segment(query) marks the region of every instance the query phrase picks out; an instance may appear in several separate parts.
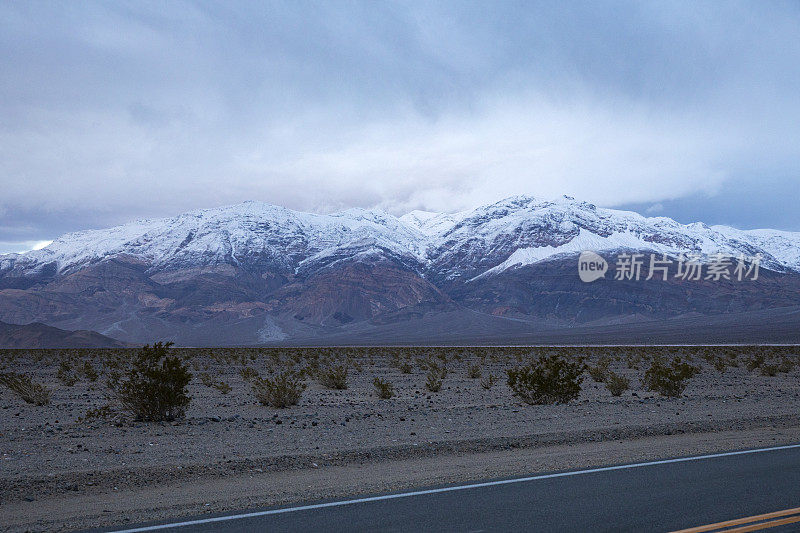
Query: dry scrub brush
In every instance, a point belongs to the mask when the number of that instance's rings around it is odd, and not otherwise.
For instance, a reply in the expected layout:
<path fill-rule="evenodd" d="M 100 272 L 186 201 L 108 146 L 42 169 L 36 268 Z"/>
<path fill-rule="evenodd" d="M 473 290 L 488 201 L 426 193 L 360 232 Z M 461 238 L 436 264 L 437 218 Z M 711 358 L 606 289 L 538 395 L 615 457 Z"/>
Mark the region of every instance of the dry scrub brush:
<path fill-rule="evenodd" d="M 581 358 L 570 360 L 557 353 L 551 353 L 540 357 L 527 365 L 507 370 L 508 384 L 514 394 L 527 403 L 534 405 L 558 403 L 565 403 L 576 398 L 580 395 L 581 385 L 586 366 Z"/>
<path fill-rule="evenodd" d="M 170 355 L 168 351 L 172 343 L 164 344 L 160 342 L 151 346 L 146 345 L 139 350 L 127 371 L 121 379 L 111 381 L 110 386 L 116 393 L 124 409 L 134 415 L 137 420 L 150 421 L 161 421 L 182 418 L 190 401 L 186 388 L 192 378 L 184 360 L 177 356 Z"/>
<path fill-rule="evenodd" d="M 430 392 L 439 392 L 443 384 L 443 380 L 447 374 L 447 370 L 445 366 L 439 366 L 435 363 L 429 361 L 427 365 L 428 369 L 425 386 Z"/>
<path fill-rule="evenodd" d="M 498 379 L 494 374 L 490 373 L 481 379 L 480 384 L 483 389 L 488 390 L 492 388 Z"/>
<path fill-rule="evenodd" d="M 252 390 L 257 400 L 263 405 L 271 406 L 277 408 L 285 408 L 298 403 L 302 394 L 306 387 L 298 373 L 291 371 L 284 371 L 272 377 L 256 378 L 252 379 Z"/>
<path fill-rule="evenodd" d="M 348 372 L 348 364 L 346 363 L 331 363 L 324 366 L 317 371 L 317 379 L 320 384 L 329 389 L 338 390 L 344 390 L 348 388 L 347 380 Z"/>
<path fill-rule="evenodd" d="M 628 378 L 618 374 L 608 369 L 605 378 L 605 384 L 607 389 L 613 396 L 617 397 L 629 389 L 630 385 L 630 382 Z"/>
<path fill-rule="evenodd" d="M 659 393 L 668 397 L 679 397 L 683 392 L 688 384 L 688 381 L 701 371 L 698 367 L 686 362 L 679 356 L 675 356 L 668 364 L 664 362 L 662 358 L 658 357 L 654 358 L 650 366 L 645 372 L 643 380 L 643 384 L 648 390 Z"/>
<path fill-rule="evenodd" d="M 11 372 L 9 373 L 0 373 L 0 383 L 8 388 L 26 402 L 39 406 L 50 404 L 50 390 L 38 383 L 33 382 L 29 376 L 22 374 Z"/>
<path fill-rule="evenodd" d="M 391 399 L 394 395 L 394 389 L 392 383 L 389 382 L 378 377 L 374 377 L 373 384 L 380 399 Z"/>

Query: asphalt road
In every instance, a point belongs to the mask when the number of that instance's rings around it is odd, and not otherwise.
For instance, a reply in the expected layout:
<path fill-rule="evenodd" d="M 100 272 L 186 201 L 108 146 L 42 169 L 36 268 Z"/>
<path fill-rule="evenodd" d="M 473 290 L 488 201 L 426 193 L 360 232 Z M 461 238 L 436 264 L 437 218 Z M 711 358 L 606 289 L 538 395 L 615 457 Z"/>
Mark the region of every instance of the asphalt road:
<path fill-rule="evenodd" d="M 311 503 L 303 506 L 245 511 L 217 517 L 203 517 L 166 524 L 145 525 L 137 531 L 213 531 L 236 532 L 265 531 L 634 531 L 670 531 L 782 511 L 775 516 L 756 521 L 751 518 L 727 531 L 752 531 L 755 526 L 770 526 L 769 532 L 800 531 L 800 445 L 767 449 L 608 467 L 454 486 L 438 487 L 411 492 L 382 495 L 345 501 Z M 720 531 L 718 527 L 701 531 Z"/>

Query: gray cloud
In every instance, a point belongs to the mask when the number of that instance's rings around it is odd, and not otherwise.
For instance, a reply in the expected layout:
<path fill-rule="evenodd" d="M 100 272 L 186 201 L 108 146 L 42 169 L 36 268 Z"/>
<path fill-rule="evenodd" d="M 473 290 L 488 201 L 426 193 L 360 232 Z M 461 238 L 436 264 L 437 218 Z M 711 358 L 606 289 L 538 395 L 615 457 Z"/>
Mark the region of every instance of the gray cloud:
<path fill-rule="evenodd" d="M 63 232 L 253 199 L 309 210 L 325 211 L 352 206 L 381 206 L 396 213 L 415 208 L 457 210 L 520 193 L 548 196 L 567 194 L 604 205 L 646 208 L 661 203 L 661 215 L 740 225 L 800 229 L 800 214 L 773 209 L 798 182 L 800 118 L 800 8 L 790 2 L 553 3 L 460 1 L 451 3 L 180 2 L 148 3 L 0 3 L 0 70 L 0 252 L 18 247 L 20 242 L 52 239 Z"/>

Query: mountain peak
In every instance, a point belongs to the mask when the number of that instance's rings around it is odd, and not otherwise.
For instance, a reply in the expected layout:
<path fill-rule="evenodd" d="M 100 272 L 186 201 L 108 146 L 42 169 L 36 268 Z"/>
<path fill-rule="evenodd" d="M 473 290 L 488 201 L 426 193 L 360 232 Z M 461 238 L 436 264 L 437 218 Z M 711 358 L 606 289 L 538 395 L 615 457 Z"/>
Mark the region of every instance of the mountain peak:
<path fill-rule="evenodd" d="M 221 342 L 221 337 L 240 344 L 239 332 L 247 330 L 247 343 L 317 334 L 356 324 L 369 329 L 372 320 L 394 320 L 399 316 L 423 316 L 431 310 L 462 308 L 492 313 L 549 317 L 556 311 L 570 315 L 619 312 L 622 292 L 600 297 L 600 312 L 574 270 L 577 255 L 586 249 L 611 255 L 625 252 L 677 256 L 682 254 L 762 256 L 761 266 L 774 272 L 763 275 L 771 283 L 779 271 L 792 281 L 769 296 L 776 306 L 794 305 L 800 280 L 800 233 L 767 230 L 747 231 L 698 223 L 685 225 L 666 218 L 648 218 L 636 213 L 602 208 L 567 197 L 550 200 L 521 195 L 459 213 L 439 213 L 417 210 L 398 218 L 379 209 L 354 208 L 331 214 L 306 213 L 256 201 L 190 212 L 169 218 L 138 221 L 102 230 L 90 230 L 64 235 L 44 249 L 0 258 L 0 320 L 15 322 L 41 321 L 69 329 L 91 329 L 134 341 L 150 341 L 181 331 L 185 342 Z M 685 311 L 720 304 L 691 291 L 709 291 L 708 286 L 670 287 L 672 299 L 656 296 L 642 309 L 674 311 L 675 302 L 686 302 Z M 644 285 L 644 290 L 666 290 L 654 284 Z M 756 298 L 745 305 L 760 305 Z M 541 273 L 558 272 L 557 278 Z"/>
<path fill-rule="evenodd" d="M 352 208 L 328 215 L 302 212 L 259 201 L 249 201 L 234 205 L 191 211 L 171 218 L 143 220 L 103 230 L 90 230 L 64 235 L 45 248 L 23 254 L 2 256 L 0 277 L 10 272 L 25 276 L 53 270 L 59 273 L 70 272 L 85 265 L 123 255 L 142 261 L 152 269 L 180 269 L 222 264 L 239 265 L 258 260 L 274 265 L 282 271 L 292 271 L 321 257 L 338 257 L 345 250 L 378 250 L 419 263 L 419 269 L 436 268 L 454 275 L 462 266 L 450 263 L 453 257 L 461 255 L 471 264 L 469 275 L 478 275 L 507 261 L 517 250 L 529 250 L 516 256 L 540 260 L 573 250 L 567 245 L 582 234 L 585 240 L 609 246 L 627 243 L 669 254 L 722 252 L 735 255 L 761 253 L 768 268 L 800 270 L 800 234 L 767 230 L 743 231 L 721 226 L 710 227 L 702 223 L 683 225 L 665 217 L 647 218 L 637 213 L 600 208 L 567 196 L 550 200 L 528 195 L 517 195 L 461 213 L 442 213 L 414 210 L 398 218 L 380 209 Z"/>

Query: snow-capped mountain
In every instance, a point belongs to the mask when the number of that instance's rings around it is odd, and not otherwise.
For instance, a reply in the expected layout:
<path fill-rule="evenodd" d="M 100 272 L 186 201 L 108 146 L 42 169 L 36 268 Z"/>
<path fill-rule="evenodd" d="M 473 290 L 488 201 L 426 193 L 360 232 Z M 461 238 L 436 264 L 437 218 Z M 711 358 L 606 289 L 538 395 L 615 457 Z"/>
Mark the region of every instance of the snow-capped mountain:
<path fill-rule="evenodd" d="M 584 250 L 607 251 L 630 249 L 671 255 L 688 254 L 763 255 L 762 264 L 770 269 L 800 271 L 800 233 L 764 229 L 745 231 L 723 226 L 710 227 L 700 223 L 685 225 L 664 217 L 648 218 L 636 213 L 602 208 L 566 197 L 551 202 L 521 195 L 470 211 L 453 214 L 414 211 L 398 218 L 380 210 L 351 209 L 328 215 L 305 213 L 258 202 L 194 211 L 170 218 L 138 221 L 109 229 L 85 231 L 64 235 L 45 248 L 26 253 L 0 256 L 0 272 L 23 275 L 36 273 L 46 265 L 55 265 L 57 273 L 64 274 L 88 264 L 121 255 L 139 258 L 155 270 L 230 264 L 259 263 L 288 273 L 333 256 L 369 255 L 380 251 L 418 262 L 423 267 L 457 278 L 467 273 L 487 274 L 546 260 L 564 254 L 577 254 Z"/>
<path fill-rule="evenodd" d="M 170 327 L 195 328 L 210 321 L 228 329 L 242 327 L 241 343 L 284 339 L 384 321 L 461 310 L 528 319 L 547 317 L 563 320 L 586 315 L 587 319 L 633 313 L 727 312 L 733 309 L 797 304 L 795 280 L 800 279 L 800 233 L 771 230 L 744 230 L 698 223 L 685 225 L 664 217 L 648 218 L 636 213 L 602 208 L 566 197 L 550 200 L 519 196 L 456 214 L 416 211 L 397 217 L 379 210 L 352 209 L 332 214 L 305 213 L 258 202 L 194 211 L 169 218 L 137 221 L 113 228 L 70 233 L 41 250 L 0 256 L 0 320 L 21 323 L 35 320 L 70 329 L 94 329 L 133 342 L 169 333 Z M 585 250 L 607 253 L 633 251 L 677 257 L 684 254 L 760 257 L 767 285 L 750 285 L 735 292 L 719 289 L 703 302 L 695 298 L 709 288 L 684 285 L 631 287 L 604 285 L 594 288 L 577 283 L 574 256 Z M 653 297 L 627 297 L 633 291 L 649 290 Z"/>
<path fill-rule="evenodd" d="M 295 270 L 299 264 L 346 251 L 357 253 L 374 248 L 381 248 L 418 260 L 421 256 L 422 236 L 418 230 L 383 212 L 353 209 L 330 215 L 303 213 L 259 202 L 246 202 L 238 205 L 194 211 L 170 218 L 138 221 L 105 230 L 90 230 L 63 235 L 45 248 L 26 253 L 0 257 L 0 272 L 12 271 L 22 275 L 35 274 L 47 265 L 55 265 L 58 274 L 71 273 L 82 266 L 118 256 L 135 257 L 147 263 L 153 271 L 229 264 L 234 265 L 260 263 L 264 266 L 287 272 Z"/>

